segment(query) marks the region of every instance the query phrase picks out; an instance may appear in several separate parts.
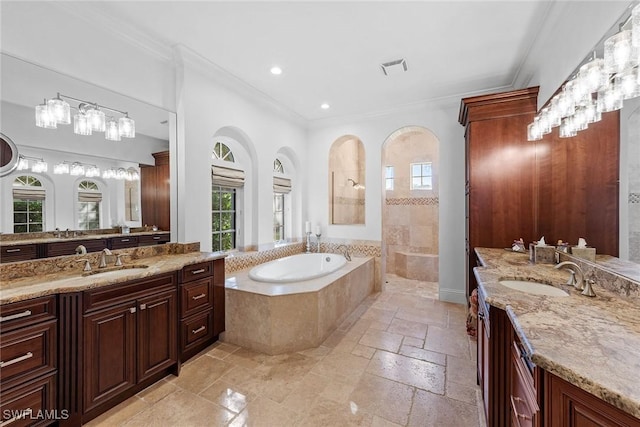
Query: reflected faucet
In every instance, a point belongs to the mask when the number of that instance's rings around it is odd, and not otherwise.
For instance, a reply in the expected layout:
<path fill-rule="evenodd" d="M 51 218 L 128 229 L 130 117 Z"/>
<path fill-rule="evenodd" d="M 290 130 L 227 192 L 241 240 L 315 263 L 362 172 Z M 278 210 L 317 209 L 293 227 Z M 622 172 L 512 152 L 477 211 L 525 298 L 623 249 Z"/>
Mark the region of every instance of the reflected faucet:
<path fill-rule="evenodd" d="M 75 253 L 78 254 L 82 255 L 87 254 L 87 250 L 85 246 L 83 245 L 78 245 L 75 250 Z"/>
<path fill-rule="evenodd" d="M 347 261 L 351 261 L 351 257 L 349 251 L 349 249 L 347 245 L 341 244 L 343 245 L 339 245 L 336 249 L 339 251 L 342 248 L 344 248 L 344 255 L 347 260 Z"/>
<path fill-rule="evenodd" d="M 100 257 L 99 268 L 103 268 L 107 267 L 106 258 L 106 256 L 110 256 L 112 255 L 111 251 L 107 248 L 104 248 L 101 253 Z"/>

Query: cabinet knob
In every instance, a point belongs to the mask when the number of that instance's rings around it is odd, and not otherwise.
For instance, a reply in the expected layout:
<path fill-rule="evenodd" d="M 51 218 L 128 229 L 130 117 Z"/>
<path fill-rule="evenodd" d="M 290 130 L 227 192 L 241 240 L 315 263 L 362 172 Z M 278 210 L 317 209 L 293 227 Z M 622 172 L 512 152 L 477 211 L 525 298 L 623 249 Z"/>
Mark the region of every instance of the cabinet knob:
<path fill-rule="evenodd" d="M 203 273 L 207 270 L 204 269 L 199 269 L 192 271 L 192 273 L 193 275 Z"/>
<path fill-rule="evenodd" d="M 32 352 L 27 352 L 25 355 L 17 357 L 8 361 L 4 362 L 5 361 L 0 361 L 0 368 L 2 368 L 28 359 L 34 356 Z"/>
<path fill-rule="evenodd" d="M 207 295 L 203 293 L 202 294 L 194 296 L 192 296 L 193 301 L 194 300 L 197 300 L 205 297 Z"/>
<path fill-rule="evenodd" d="M 26 311 L 6 316 L 0 316 L 0 322 L 12 320 L 28 316 L 32 314 L 33 313 L 29 310 L 24 310 Z"/>
<path fill-rule="evenodd" d="M 146 304 L 140 304 L 140 310 L 145 310 L 146 308 Z"/>
<path fill-rule="evenodd" d="M 136 307 L 132 307 L 130 308 L 129 309 L 130 313 L 136 313 Z"/>
<path fill-rule="evenodd" d="M 204 325 L 196 329 L 194 329 L 192 330 L 192 334 L 196 334 L 205 330 L 207 328 Z"/>

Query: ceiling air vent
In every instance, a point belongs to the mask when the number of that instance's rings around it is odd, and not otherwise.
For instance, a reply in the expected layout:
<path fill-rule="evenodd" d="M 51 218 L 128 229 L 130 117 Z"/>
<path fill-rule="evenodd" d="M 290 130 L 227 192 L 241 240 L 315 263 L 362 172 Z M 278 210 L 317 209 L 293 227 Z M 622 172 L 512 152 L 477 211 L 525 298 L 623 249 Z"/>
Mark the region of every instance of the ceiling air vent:
<path fill-rule="evenodd" d="M 392 61 L 381 64 L 381 69 L 385 76 L 393 75 L 396 74 L 400 74 L 407 71 L 407 65 L 405 59 L 400 59 Z"/>

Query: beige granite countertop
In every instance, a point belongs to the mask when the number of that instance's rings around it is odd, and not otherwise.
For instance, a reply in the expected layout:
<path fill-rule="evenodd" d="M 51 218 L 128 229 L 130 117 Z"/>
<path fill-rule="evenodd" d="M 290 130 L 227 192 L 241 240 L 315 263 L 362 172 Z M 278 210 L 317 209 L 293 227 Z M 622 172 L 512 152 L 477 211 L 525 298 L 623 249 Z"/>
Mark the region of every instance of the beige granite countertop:
<path fill-rule="evenodd" d="M 597 296 L 593 298 L 587 297 L 565 284 L 570 274 L 565 270 L 557 270 L 548 264 L 533 264 L 529 262 L 528 255 L 500 249 L 476 248 L 476 253 L 482 265 L 474 270 L 480 289 L 489 304 L 507 311 L 516 332 L 528 349 L 529 355 L 533 363 L 640 419 L 640 300 L 634 297 L 622 297 L 597 283 L 593 286 Z M 510 289 L 499 284 L 499 280 L 507 278 L 527 279 L 539 281 L 559 287 L 569 292 L 570 297 L 555 297 L 534 295 Z"/>
<path fill-rule="evenodd" d="M 120 269 L 111 265 L 104 269 L 99 269 L 96 262 L 92 262 L 93 270 L 99 274 L 83 275 L 83 262 L 76 262 L 88 255 L 75 255 L 47 259 L 39 263 L 28 261 L 13 264 L 9 267 L 15 270 L 22 265 L 31 272 L 24 277 L 7 278 L 6 274 L 0 282 L 0 305 L 58 293 L 76 292 L 94 288 L 179 270 L 188 265 L 210 260 L 224 258 L 226 254 L 195 251 L 183 253 L 170 252 L 152 256 L 142 256 L 137 254 L 151 251 L 152 247 L 147 248 L 137 248 L 127 251 L 134 255 L 123 260 L 124 268 Z M 53 262 L 59 264 L 61 268 L 51 268 Z M 118 253 L 127 252 L 121 249 Z"/>

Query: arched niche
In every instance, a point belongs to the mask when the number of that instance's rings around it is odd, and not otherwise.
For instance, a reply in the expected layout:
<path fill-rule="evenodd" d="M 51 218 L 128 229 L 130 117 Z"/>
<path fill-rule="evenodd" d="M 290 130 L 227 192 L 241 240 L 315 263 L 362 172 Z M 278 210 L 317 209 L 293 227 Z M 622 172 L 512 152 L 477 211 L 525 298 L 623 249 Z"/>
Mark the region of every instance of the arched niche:
<path fill-rule="evenodd" d="M 366 166 L 364 145 L 358 137 L 353 135 L 344 135 L 334 141 L 330 149 L 329 158 L 329 224 L 365 224 L 365 178 Z"/>

